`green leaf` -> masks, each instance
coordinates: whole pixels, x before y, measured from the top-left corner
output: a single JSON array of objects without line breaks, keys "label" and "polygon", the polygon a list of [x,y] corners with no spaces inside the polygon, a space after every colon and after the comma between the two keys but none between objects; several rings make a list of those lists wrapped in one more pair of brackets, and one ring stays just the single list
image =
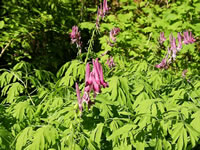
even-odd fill
[{"label": "green leaf", "polygon": [[1,30],[4,26],[4,21],[0,21],[0,28]]},{"label": "green leaf", "polygon": [[96,125],[98,126],[94,129],[96,130],[93,130],[92,135],[91,133],[92,140],[96,142],[98,145],[100,149],[100,144],[102,132],[104,124],[102,123],[100,123]]},{"label": "green leaf", "polygon": [[193,128],[199,132],[200,132],[200,128],[199,123],[200,125],[200,110],[198,111],[193,114],[192,115],[193,121],[192,119],[191,125]]},{"label": "green leaf", "polygon": [[33,131],[32,127],[28,127],[26,128],[19,133],[17,137],[16,146],[16,150],[21,150],[26,144],[29,139],[33,133]]},{"label": "green leaf", "polygon": [[111,140],[115,138],[117,136],[119,136],[123,134],[127,133],[131,130],[136,128],[137,126],[133,124],[127,124],[122,127],[116,130],[108,137],[107,136],[107,140]]},{"label": "green leaf", "polygon": [[20,93],[23,93],[24,89],[24,86],[19,83],[20,82],[16,82],[11,84],[10,84],[4,87],[2,91],[2,95],[6,95],[6,91],[7,93],[7,102],[12,103],[15,97],[18,96],[19,96]]},{"label": "green leaf", "polygon": [[137,142],[136,145],[136,150],[144,150],[145,148],[145,143],[143,142]]},{"label": "green leaf", "polygon": [[32,120],[34,112],[34,110],[33,106],[30,105],[28,101],[23,101],[25,102],[21,102],[17,103],[15,107],[14,108],[13,112],[13,116],[17,118],[15,119],[19,119],[19,121],[22,121],[26,115],[28,118],[28,119]]},{"label": "green leaf", "polygon": [[5,128],[6,127],[0,126],[0,149],[12,149],[10,147],[12,143],[13,139],[13,138],[12,134]]},{"label": "green leaf", "polygon": [[90,22],[82,22],[80,25],[81,30],[82,29],[86,29],[91,30],[95,27],[95,24]]},{"label": "green leaf", "polygon": [[200,133],[194,129],[191,125],[187,124],[186,123],[186,128],[190,136],[191,144],[192,142],[192,147],[195,147],[196,143],[197,142],[198,142],[200,135]]},{"label": "green leaf", "polygon": [[171,135],[173,140],[172,143],[175,143],[177,140],[181,135],[182,131],[184,128],[184,124],[182,123],[178,123],[174,125],[176,126],[173,127],[173,131]]}]

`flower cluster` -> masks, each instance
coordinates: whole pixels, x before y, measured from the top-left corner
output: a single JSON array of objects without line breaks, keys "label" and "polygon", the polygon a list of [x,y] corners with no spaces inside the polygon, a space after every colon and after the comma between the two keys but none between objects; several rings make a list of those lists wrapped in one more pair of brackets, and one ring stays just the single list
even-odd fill
[{"label": "flower cluster", "polygon": [[[120,28],[113,28],[110,32],[110,37],[109,42],[108,42],[110,46],[114,46],[113,42],[114,44],[116,41],[116,37],[115,36],[119,34],[120,30]],[[112,41],[112,42],[111,43],[111,41]]]},{"label": "flower cluster", "polygon": [[166,39],[164,35],[164,32],[161,32],[160,35],[159,43],[161,44],[165,43],[163,42],[167,40]]},{"label": "flower cluster", "polygon": [[72,29],[72,33],[71,31],[70,36],[72,44],[76,43],[77,47],[80,49],[81,49],[81,45],[82,45],[80,33],[77,26],[73,26]]},{"label": "flower cluster", "polygon": [[186,32],[183,32],[183,43],[186,44],[191,44],[195,42],[196,40],[194,38],[191,31],[190,34],[187,30]]},{"label": "flower cluster", "polygon": [[108,83],[104,81],[103,72],[102,66],[101,65],[98,61],[98,57],[96,60],[92,60],[93,65],[93,69],[90,73],[90,65],[88,62],[86,65],[85,83],[85,87],[83,96],[81,99],[80,95],[80,91],[77,82],[76,85],[76,90],[78,102],[80,112],[81,111],[83,111],[82,103],[85,102],[88,106],[89,109],[91,105],[95,103],[90,100],[90,92],[93,91],[94,97],[95,98],[97,94],[101,92],[101,88],[102,86],[105,87],[103,88],[108,87]]},{"label": "flower cluster", "polygon": [[108,59],[106,63],[110,69],[111,68],[115,66],[115,65],[113,57],[112,57],[108,58]]},{"label": "flower cluster", "polygon": [[[176,43],[176,38],[171,34],[169,38],[170,43],[170,47],[168,47],[167,55],[165,57],[161,62],[161,63],[154,66],[157,68],[162,69],[164,69],[162,68],[167,69],[169,64],[172,63],[172,59],[174,61],[176,57],[178,51],[179,52],[182,48],[182,44],[191,44],[195,42],[195,40],[192,34],[192,32],[185,31],[185,33],[184,31],[182,36],[181,33],[178,33],[177,39],[178,45]],[[162,45],[163,43],[166,39],[164,36],[164,32],[160,33],[160,39],[159,41]]]},{"label": "flower cluster", "polygon": [[189,70],[184,69],[186,70],[183,70],[182,75],[183,78],[185,78],[188,71]]},{"label": "flower cluster", "polygon": [[107,0],[104,0],[103,3],[103,7],[101,2],[100,7],[98,7],[97,15],[96,24],[96,28],[98,29],[99,28],[99,24],[101,17],[103,19],[104,18],[106,13],[108,12],[109,8],[108,7]]}]

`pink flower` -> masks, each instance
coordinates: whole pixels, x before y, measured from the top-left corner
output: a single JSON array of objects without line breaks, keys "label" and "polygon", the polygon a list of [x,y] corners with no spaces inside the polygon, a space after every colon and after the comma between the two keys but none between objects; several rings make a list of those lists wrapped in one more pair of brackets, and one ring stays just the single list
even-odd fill
[{"label": "pink flower", "polygon": [[76,43],[77,47],[80,48],[81,48],[82,43],[81,40],[80,32],[78,31],[78,27],[77,26],[73,26],[72,29],[72,33],[71,31],[70,36],[72,44]]},{"label": "pink flower", "polygon": [[90,66],[88,62],[86,65],[86,71],[85,78],[85,82],[86,86],[92,83],[92,81],[90,79]]},{"label": "pink flower", "polygon": [[180,51],[182,48],[182,37],[180,33],[178,33],[178,38],[177,36],[178,42],[177,50]]},{"label": "pink flower", "polygon": [[108,11],[109,9],[107,4],[107,0],[104,0],[103,5],[103,10],[104,16]]},{"label": "pink flower", "polygon": [[99,23],[101,18],[102,20],[104,18],[106,13],[108,12],[109,8],[108,7],[107,0],[104,0],[103,3],[103,7],[101,2],[100,7],[101,8],[98,7],[97,13],[96,26],[97,30],[99,27]]},{"label": "pink flower", "polygon": [[160,35],[160,40],[159,41],[161,45],[162,43],[163,45],[164,41],[166,41],[166,39],[164,35],[164,32],[161,32]]},{"label": "pink flower", "polygon": [[193,36],[191,31],[189,36],[189,32],[187,31],[186,30],[183,34],[183,43],[187,45],[187,44],[191,44],[195,42],[196,41]]},{"label": "pink flower", "polygon": [[98,57],[95,61],[93,58],[92,62],[93,66],[93,69],[90,73],[90,66],[88,62],[86,65],[85,83],[85,87],[84,92],[82,99],[80,96],[80,91],[78,87],[78,85],[76,82],[76,90],[78,102],[80,111],[82,111],[82,103],[85,102],[88,106],[89,109],[91,105],[95,103],[90,100],[90,93],[92,90],[94,94],[94,98],[97,96],[95,95],[101,92],[101,88],[103,85],[104,89],[106,87],[108,87],[108,83],[104,81],[103,72],[102,66],[101,65],[98,61]]},{"label": "pink flower", "polygon": [[[114,46],[113,42],[114,44],[116,41],[116,37],[115,36],[119,34],[120,30],[120,28],[113,28],[110,32],[110,37],[108,42],[110,46]],[[112,41],[112,42],[111,43],[111,41]]]},{"label": "pink flower", "polygon": [[182,75],[182,76],[184,79],[188,71],[187,69],[185,70],[183,70]]},{"label": "pink flower", "polygon": [[[191,44],[195,42],[196,41],[193,36],[192,33],[192,32],[185,31],[184,33],[183,31],[183,37],[180,32],[179,34],[178,32],[178,38],[177,36],[178,43],[178,47],[176,44],[176,38],[171,34],[169,38],[170,44],[170,48],[168,48],[168,50],[166,58],[163,59],[160,64],[155,65],[156,68],[160,68],[160,69],[164,68],[167,69],[169,64],[172,63],[173,60],[175,60],[177,54],[182,48],[182,41],[185,44]],[[164,40],[164,33],[161,33],[160,36],[160,42],[161,44]]]},{"label": "pink flower", "polygon": [[81,112],[83,110],[82,103],[82,98],[80,96],[80,92],[78,84],[76,82],[76,92],[78,101],[79,109]]},{"label": "pink flower", "polygon": [[113,58],[114,57],[110,57],[109,60],[108,58],[106,63],[110,69],[111,68],[115,66],[115,64]]},{"label": "pink flower", "polygon": [[167,61],[165,57],[161,62],[160,64],[155,65],[156,68],[163,69],[163,68],[167,69],[168,68],[167,63]]},{"label": "pink flower", "polygon": [[190,33],[189,40],[190,44],[194,43],[196,41],[193,36],[191,31]]},{"label": "pink flower", "polygon": [[176,37],[175,39],[171,33],[170,38],[170,42],[171,46],[170,50],[172,51],[172,56],[173,60],[175,60],[177,51],[176,42]]},{"label": "pink flower", "polygon": [[86,66],[86,86],[85,91],[87,92],[92,90],[96,93],[100,93],[101,91],[101,86],[106,87],[108,87],[108,82],[107,84],[104,80],[103,74],[103,70],[101,65],[98,61],[98,57],[96,60],[92,60],[93,68],[93,69],[90,73],[89,66],[89,62]]}]

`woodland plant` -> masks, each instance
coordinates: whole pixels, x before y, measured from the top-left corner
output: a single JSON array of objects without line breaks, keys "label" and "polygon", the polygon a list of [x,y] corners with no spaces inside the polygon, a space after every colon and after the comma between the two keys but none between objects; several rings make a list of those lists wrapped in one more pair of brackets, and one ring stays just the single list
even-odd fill
[{"label": "woodland plant", "polygon": [[80,92],[78,84],[76,82],[76,90],[79,107],[79,110],[82,111],[83,111],[82,103],[85,101],[87,104],[89,109],[91,105],[95,103],[90,101],[90,93],[93,89],[93,97],[95,98],[97,94],[101,92],[101,86],[105,87],[104,88],[108,87],[108,83],[104,81],[103,74],[103,70],[101,65],[98,61],[98,57],[96,60],[92,60],[93,65],[93,69],[90,73],[90,66],[88,62],[86,65],[85,83],[85,86],[84,93],[82,98],[80,98]]},{"label": "woodland plant", "polygon": [[[161,62],[160,64],[155,65],[156,68],[163,69],[163,68],[168,69],[169,65],[174,61],[175,61],[177,53],[180,51],[181,51],[182,47],[182,43],[186,45],[188,44],[192,44],[196,41],[193,36],[192,33],[192,32],[185,31],[185,33],[184,31],[182,36],[181,33],[178,33],[177,39],[178,43],[178,45],[176,45],[176,38],[171,34],[169,38],[170,44],[170,48],[168,47],[167,55],[165,57]],[[164,44],[162,43],[167,39],[164,36],[164,32],[161,32],[160,35],[160,41],[159,39],[160,44]]]},{"label": "woodland plant", "polygon": [[76,45],[79,50],[79,54],[81,54],[81,45],[82,45],[80,32],[78,31],[78,27],[77,26],[73,26],[72,29],[72,33],[71,31],[70,36],[72,44],[76,43]]},{"label": "woodland plant", "polygon": [[[109,0],[93,1],[58,0],[52,1],[31,1],[4,1],[0,5],[3,9],[0,24],[0,45],[3,49],[2,57],[5,62],[0,61],[0,65],[7,64],[0,67],[0,149],[11,150],[104,150],[185,150],[200,149],[200,76],[200,43],[199,38],[200,34],[199,8],[200,4],[199,0],[185,1],[147,1],[125,0],[113,1]],[[36,55],[41,57],[35,59]],[[161,62],[155,65],[160,60]]]}]

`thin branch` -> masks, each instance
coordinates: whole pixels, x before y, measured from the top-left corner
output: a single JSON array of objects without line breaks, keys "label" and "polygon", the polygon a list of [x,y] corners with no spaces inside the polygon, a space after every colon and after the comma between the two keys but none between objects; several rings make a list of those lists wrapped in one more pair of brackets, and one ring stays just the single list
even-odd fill
[{"label": "thin branch", "polygon": [[4,48],[3,47],[1,52],[0,54],[0,56],[1,58],[3,54],[10,44],[11,44],[12,40],[10,40],[9,43],[8,42]]}]

